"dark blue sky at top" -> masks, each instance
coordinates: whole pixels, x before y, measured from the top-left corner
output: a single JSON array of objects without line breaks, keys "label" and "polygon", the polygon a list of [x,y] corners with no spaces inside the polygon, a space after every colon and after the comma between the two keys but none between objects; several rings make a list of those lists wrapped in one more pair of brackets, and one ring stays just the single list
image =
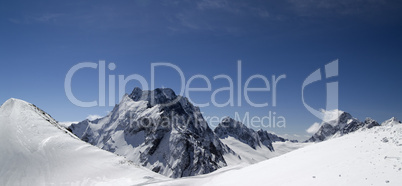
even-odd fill
[{"label": "dark blue sky at top", "polygon": [[[244,1],[207,0],[201,1],[131,1],[0,1],[0,71],[1,103],[11,97],[19,98],[35,104],[49,113],[58,121],[81,121],[91,114],[104,115],[113,107],[80,108],[74,105],[67,99],[64,89],[64,80],[69,68],[81,62],[96,62],[103,59],[108,64],[114,62],[117,68],[112,71],[107,70],[106,75],[123,75],[140,74],[150,83],[151,62],[168,62],[178,66],[184,73],[186,80],[197,74],[205,75],[211,81],[212,91],[229,85],[226,80],[213,80],[216,75],[225,74],[234,79],[234,106],[221,108],[212,106],[200,108],[207,116],[234,116],[235,112],[249,112],[251,116],[265,116],[270,111],[286,118],[286,129],[264,128],[282,135],[289,134],[294,138],[304,138],[308,135],[305,131],[310,125],[318,120],[304,108],[301,99],[301,87],[305,78],[317,69],[334,60],[339,58],[339,76],[330,81],[339,81],[339,108],[362,120],[369,116],[380,122],[393,116],[402,118],[401,96],[402,48],[402,4],[398,1],[326,0]],[[258,108],[250,107],[242,98],[242,107],[237,106],[237,60],[242,60],[242,86],[249,76],[259,74],[266,76],[271,83],[271,76],[286,74],[286,78],[278,83],[276,108],[272,106],[272,92],[250,93],[250,99],[256,102],[269,102],[269,107]],[[98,100],[98,72],[94,69],[83,69],[74,75],[72,88],[76,97],[84,101]],[[156,68],[156,87],[170,87],[179,92],[181,86],[177,72],[167,67]],[[320,81],[306,89],[305,101],[315,108],[325,108],[325,81]],[[211,102],[211,92],[191,93],[191,99],[198,103]],[[130,93],[138,83],[133,81],[127,84],[126,92]],[[228,94],[220,93],[217,101],[223,104],[228,98]],[[206,83],[198,79],[191,87],[205,87]],[[255,79],[249,86],[260,87],[262,82]]]}]

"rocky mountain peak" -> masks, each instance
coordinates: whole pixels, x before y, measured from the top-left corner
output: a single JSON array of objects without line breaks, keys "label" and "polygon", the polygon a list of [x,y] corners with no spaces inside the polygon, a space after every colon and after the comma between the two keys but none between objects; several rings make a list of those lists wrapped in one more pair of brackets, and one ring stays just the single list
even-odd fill
[{"label": "rocky mountain peak", "polygon": [[135,88],[130,95],[126,95],[118,105],[116,105],[112,112],[103,118],[93,121],[84,121],[70,126],[70,130],[80,138],[94,145],[104,149],[126,157],[135,163],[140,164],[158,173],[175,178],[209,173],[226,165],[223,153],[234,153],[230,148],[223,144],[220,140],[210,128],[204,119],[199,109],[189,102],[187,98],[175,94],[173,90],[167,88],[151,90],[142,90],[139,88]]},{"label": "rocky mountain peak", "polygon": [[168,88],[157,88],[154,90],[143,90],[139,87],[135,87],[129,97],[135,101],[140,101],[140,100],[144,101],[148,101],[148,103],[151,107],[160,104],[165,104],[170,103],[174,101],[179,101],[180,97],[178,99],[178,97],[172,89]]}]

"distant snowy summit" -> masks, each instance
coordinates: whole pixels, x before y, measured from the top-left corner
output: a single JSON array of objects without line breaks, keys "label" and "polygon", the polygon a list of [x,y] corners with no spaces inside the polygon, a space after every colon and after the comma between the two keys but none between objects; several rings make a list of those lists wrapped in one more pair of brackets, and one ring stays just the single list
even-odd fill
[{"label": "distant snowy summit", "polygon": [[397,118],[393,117],[387,120],[382,123],[381,122],[381,126],[390,126],[392,127],[393,125],[397,125],[401,124],[401,120],[400,122]]},{"label": "distant snowy summit", "polygon": [[298,143],[298,140],[284,138],[273,133],[271,133],[267,131],[265,131],[261,129],[260,129],[257,131],[261,137],[265,135],[267,135],[273,143],[274,142],[286,142],[288,141],[294,143]]},{"label": "distant snowy summit", "polygon": [[[353,117],[348,113],[343,111],[337,110],[333,111],[329,111],[326,113],[327,117],[324,122],[322,122],[319,129],[312,137],[307,140],[307,142],[318,142],[323,141],[328,139],[345,135],[354,132],[358,130],[369,129],[373,127],[380,126],[379,122],[367,117],[365,121],[361,122],[357,119]],[[390,125],[400,124],[401,122],[394,117],[382,123],[381,126]]]}]

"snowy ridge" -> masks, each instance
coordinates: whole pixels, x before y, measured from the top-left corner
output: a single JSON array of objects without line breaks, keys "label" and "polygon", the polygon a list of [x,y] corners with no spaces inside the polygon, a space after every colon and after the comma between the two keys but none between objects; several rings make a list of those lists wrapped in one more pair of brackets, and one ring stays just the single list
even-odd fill
[{"label": "snowy ridge", "polygon": [[400,122],[397,118],[394,117],[390,118],[391,119],[384,121],[382,124],[381,122],[381,126],[390,126],[392,127],[393,125],[397,125],[401,124],[401,120]]},{"label": "snowy ridge", "polygon": [[123,158],[90,145],[78,139],[68,131],[62,127],[47,113],[33,105],[24,101],[12,98],[6,101],[0,108],[0,185],[46,185],[50,184],[61,185],[83,185],[103,184],[124,185],[144,183],[157,179],[161,180],[166,179],[159,175],[147,170],[134,165]]},{"label": "snowy ridge", "polygon": [[211,172],[227,165],[223,156],[225,153],[233,153],[233,151],[221,142],[209,127],[202,115],[198,107],[193,106],[186,98],[177,95],[170,89],[156,89],[151,91],[135,88],[130,95],[125,95],[121,102],[106,116],[97,120],[93,121],[86,120],[77,124],[71,125],[69,129],[81,139],[103,149],[126,157],[134,162],[142,165],[156,172],[173,178],[203,174]]},{"label": "snowy ridge", "polygon": [[272,146],[272,142],[269,137],[267,133],[262,132],[258,133],[253,130],[254,129],[247,128],[244,124],[229,117],[225,117],[222,121],[214,130],[218,137],[222,139],[226,138],[230,136],[248,145],[252,148],[255,149],[258,147],[264,146],[272,151],[274,150]]},{"label": "snowy ridge", "polygon": [[[67,129],[59,124],[54,118],[44,111],[36,106],[36,105],[29,103],[25,102],[28,104],[33,107],[37,114],[54,126],[68,134],[72,137],[76,139],[80,139],[75,135],[70,132],[72,131],[67,130]],[[14,101],[21,101],[23,100],[19,100],[12,98],[10,98]]]}]

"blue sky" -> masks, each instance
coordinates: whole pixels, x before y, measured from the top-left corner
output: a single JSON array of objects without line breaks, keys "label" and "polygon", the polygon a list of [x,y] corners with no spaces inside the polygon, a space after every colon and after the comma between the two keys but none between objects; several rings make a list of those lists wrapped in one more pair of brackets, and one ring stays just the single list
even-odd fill
[{"label": "blue sky", "polygon": [[[212,91],[229,85],[225,80],[212,80],[215,75],[225,74],[236,80],[237,60],[242,60],[242,85],[250,75],[260,74],[271,80],[271,76],[286,74],[286,79],[279,81],[277,89],[277,106],[272,106],[272,92],[250,93],[251,100],[258,102],[269,102],[269,107],[256,108],[246,104],[243,97],[241,107],[237,106],[237,84],[235,80],[235,105],[222,108],[212,106],[200,108],[207,116],[234,116],[235,112],[249,112],[251,116],[265,116],[270,111],[286,118],[286,128],[264,128],[290,138],[305,139],[308,134],[305,130],[317,120],[303,105],[301,98],[301,86],[306,77],[329,62],[339,58],[339,76],[330,81],[339,81],[339,108],[362,120],[369,116],[380,122],[394,116],[402,118],[401,98],[402,92],[401,68],[402,64],[402,3],[397,1],[357,0],[325,1],[311,0],[260,1],[227,1],[223,0],[185,1],[156,1],[134,0],[117,2],[107,1],[72,1],[66,2],[44,1],[0,1],[0,61],[2,65],[0,71],[1,103],[12,97],[19,98],[35,104],[49,113],[58,121],[80,121],[91,115],[105,115],[112,107],[81,108],[71,103],[67,98],[64,88],[64,80],[69,69],[80,62],[97,62],[101,60],[116,64],[116,70],[106,72],[107,76],[139,74],[150,82],[151,62],[169,62],[179,67],[184,73],[186,80],[197,74],[205,75],[211,81]],[[98,100],[98,70],[86,68],[77,72],[72,80],[72,88],[76,97],[84,101]],[[177,72],[167,67],[156,68],[156,87],[170,87],[178,92],[181,86]],[[306,89],[306,102],[316,109],[325,107],[325,81],[320,81]],[[211,92],[191,93],[192,100],[199,103],[210,102]],[[126,93],[130,92],[139,83],[132,81],[127,84]],[[199,79],[194,81],[193,87],[204,87],[206,83]],[[223,93],[218,96],[218,102],[224,103],[229,97]],[[254,80],[249,86],[260,87],[262,81]]]}]

